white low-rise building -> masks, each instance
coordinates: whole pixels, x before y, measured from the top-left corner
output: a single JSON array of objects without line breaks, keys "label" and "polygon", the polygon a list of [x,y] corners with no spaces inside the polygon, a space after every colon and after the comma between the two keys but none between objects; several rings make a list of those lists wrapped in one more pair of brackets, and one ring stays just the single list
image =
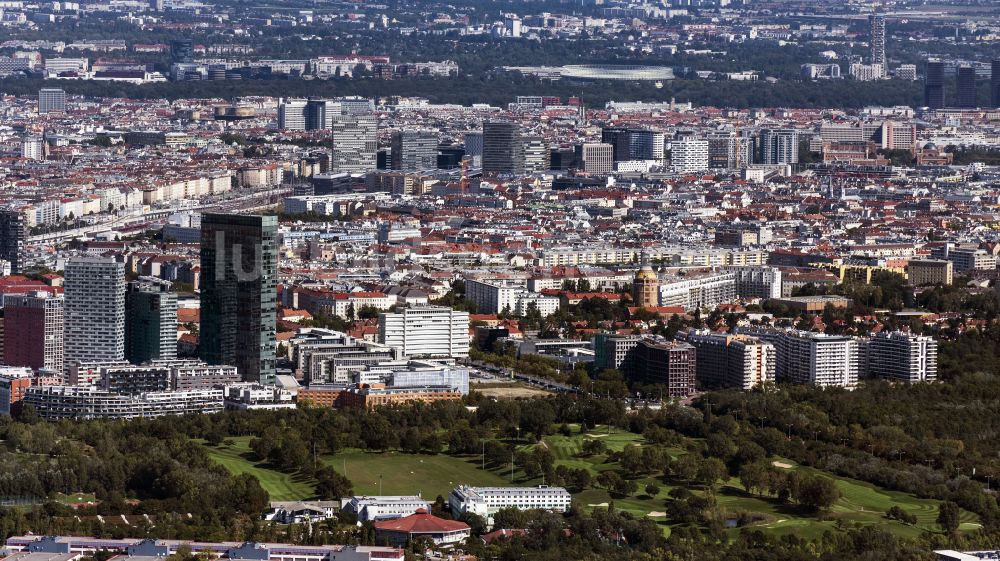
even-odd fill
[{"label": "white low-rise building", "polygon": [[346,512],[356,514],[358,522],[363,522],[385,520],[400,518],[415,514],[418,510],[423,509],[429,512],[431,508],[431,504],[420,496],[355,496],[341,501],[341,509]]},{"label": "white low-rise building", "polygon": [[523,510],[538,509],[561,513],[568,511],[571,504],[571,494],[564,488],[541,485],[537,487],[475,487],[460,485],[449,494],[449,505],[453,514],[457,518],[467,513],[475,514],[487,520],[488,524],[492,524],[493,515],[501,509],[512,508]]}]

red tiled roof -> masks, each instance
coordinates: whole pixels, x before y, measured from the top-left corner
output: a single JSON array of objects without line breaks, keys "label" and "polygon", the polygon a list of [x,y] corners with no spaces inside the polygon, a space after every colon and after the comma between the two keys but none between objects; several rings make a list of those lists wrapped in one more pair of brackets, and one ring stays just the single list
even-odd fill
[{"label": "red tiled roof", "polygon": [[431,514],[427,513],[425,509],[418,509],[415,514],[402,518],[374,523],[377,530],[415,534],[449,532],[468,530],[470,526],[460,521],[448,520],[436,517]]}]

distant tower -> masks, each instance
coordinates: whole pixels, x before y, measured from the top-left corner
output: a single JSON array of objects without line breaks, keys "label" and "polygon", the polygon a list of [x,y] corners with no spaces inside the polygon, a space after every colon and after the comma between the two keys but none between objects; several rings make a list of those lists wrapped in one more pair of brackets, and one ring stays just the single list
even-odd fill
[{"label": "distant tower", "polygon": [[642,308],[653,308],[659,306],[659,280],[657,275],[648,262],[647,258],[644,254],[642,259],[643,263],[641,267],[634,277],[633,286],[633,300],[636,305]]},{"label": "distant tower", "polygon": [[1000,59],[993,59],[991,65],[991,80],[990,84],[991,98],[991,106],[995,108],[1000,108]]},{"label": "distant tower", "polygon": [[878,73],[880,77],[885,77],[887,73],[886,46],[886,38],[885,17],[881,15],[875,14],[869,17],[871,38],[870,39],[870,47],[871,65],[879,67]]},{"label": "distant tower", "polygon": [[928,60],[926,68],[925,79],[925,98],[924,102],[926,106],[932,109],[939,109],[943,108],[945,104],[944,85],[944,62],[937,60]]},{"label": "distant tower", "polygon": [[976,76],[975,68],[968,66],[961,66],[957,69],[956,76],[956,89],[957,93],[955,106],[961,108],[978,108]]}]

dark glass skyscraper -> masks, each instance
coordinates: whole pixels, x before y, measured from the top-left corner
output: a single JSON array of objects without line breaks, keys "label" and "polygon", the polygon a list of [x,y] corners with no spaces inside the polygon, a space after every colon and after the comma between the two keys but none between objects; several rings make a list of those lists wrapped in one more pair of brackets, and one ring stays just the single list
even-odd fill
[{"label": "dark glass skyscraper", "polygon": [[924,99],[924,105],[932,109],[940,109],[945,106],[944,83],[944,62],[935,60],[929,60],[926,67]]},{"label": "dark glass skyscraper", "polygon": [[19,211],[7,209],[0,209],[0,259],[7,261],[11,264],[11,273],[16,274],[21,272],[24,246],[27,236],[25,218]]},{"label": "dark glass skyscraper", "polygon": [[170,283],[157,278],[146,277],[128,284],[126,295],[126,311],[125,352],[126,360],[134,364],[141,364],[154,359],[174,359],[177,355],[177,295],[170,291]]},{"label": "dark glass skyscraper", "polygon": [[177,39],[171,41],[171,54],[172,62],[177,63],[192,63],[194,58],[194,47],[192,39]]},{"label": "dark glass skyscraper", "polygon": [[975,108],[978,106],[977,94],[976,75],[975,68],[970,66],[962,66],[957,69],[957,89],[956,106],[960,108]]},{"label": "dark glass skyscraper", "polygon": [[991,95],[991,106],[995,108],[1000,108],[1000,59],[993,59],[991,66],[991,79],[990,83],[991,87],[990,89]]},{"label": "dark glass skyscraper", "polygon": [[244,380],[273,383],[275,375],[277,244],[276,239],[277,217],[218,214],[203,214],[201,225],[201,325],[199,346],[201,358],[209,364],[227,364],[236,366]]},{"label": "dark glass skyscraper", "polygon": [[483,124],[483,144],[482,167],[483,172],[489,174],[524,174],[524,161],[523,144],[519,124],[505,121],[488,121]]}]

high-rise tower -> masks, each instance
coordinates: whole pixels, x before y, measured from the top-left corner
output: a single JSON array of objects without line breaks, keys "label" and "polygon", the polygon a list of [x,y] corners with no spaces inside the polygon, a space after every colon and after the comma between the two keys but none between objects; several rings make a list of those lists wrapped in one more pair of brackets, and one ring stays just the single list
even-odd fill
[{"label": "high-rise tower", "polygon": [[218,214],[203,214],[201,226],[201,323],[199,347],[201,358],[209,364],[224,364],[236,366],[244,380],[273,384],[275,373],[276,330],[277,217]]}]

